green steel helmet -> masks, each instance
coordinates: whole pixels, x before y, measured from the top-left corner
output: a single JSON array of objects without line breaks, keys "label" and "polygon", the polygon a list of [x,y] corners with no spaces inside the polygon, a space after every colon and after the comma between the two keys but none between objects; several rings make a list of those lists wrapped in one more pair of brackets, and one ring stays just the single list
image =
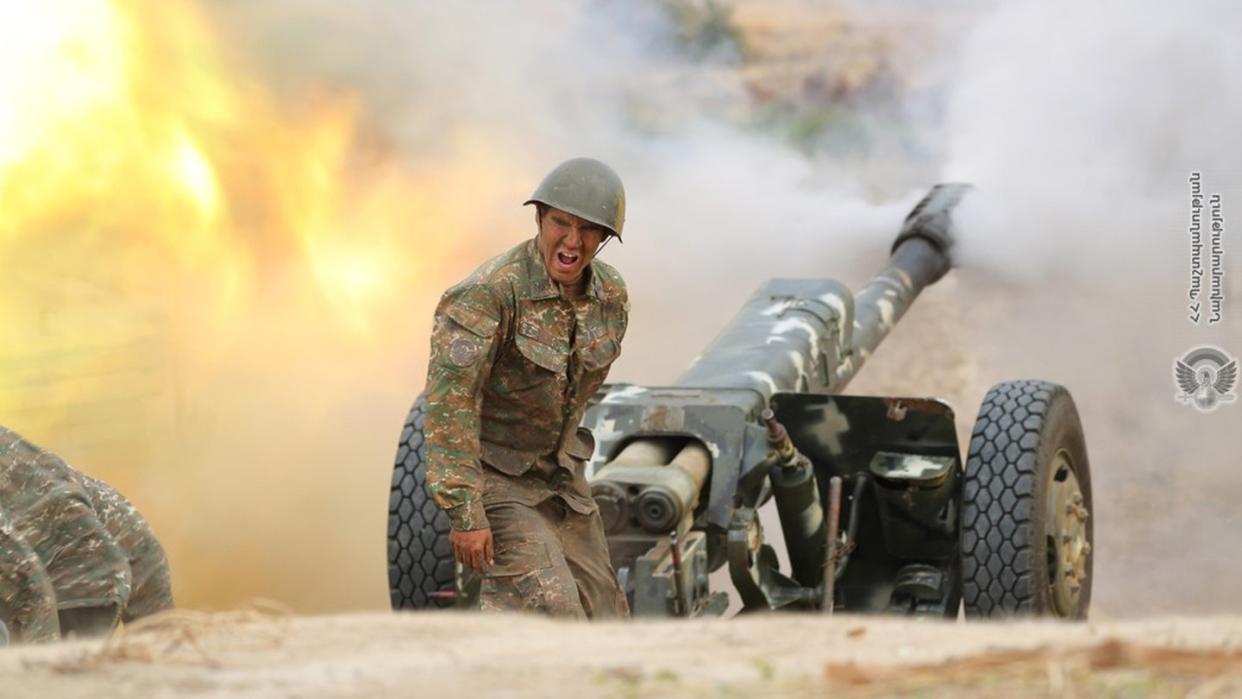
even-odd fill
[{"label": "green steel helmet", "polygon": [[621,180],[615,171],[603,162],[591,158],[581,157],[565,161],[548,173],[524,205],[539,203],[571,213],[608,229],[620,240],[624,222],[625,206],[625,195]]}]

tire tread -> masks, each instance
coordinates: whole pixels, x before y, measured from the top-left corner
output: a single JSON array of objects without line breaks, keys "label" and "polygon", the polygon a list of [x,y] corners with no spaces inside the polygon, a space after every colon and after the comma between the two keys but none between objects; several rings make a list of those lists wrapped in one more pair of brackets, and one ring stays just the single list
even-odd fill
[{"label": "tire tread", "polygon": [[454,588],[455,565],[448,539],[451,526],[448,516],[436,506],[426,488],[426,471],[423,444],[425,401],[421,394],[413,405],[405,422],[396,456],[390,491],[388,514],[388,575],[392,609],[424,609],[450,606],[450,602],[433,599],[430,593],[442,590],[450,590]]},{"label": "tire tread", "polygon": [[989,391],[983,402],[973,429],[966,464],[962,503],[961,551],[963,568],[963,599],[967,616],[997,616],[1032,613],[1037,583],[1033,576],[1041,569],[1030,559],[1036,552],[1033,530],[1037,475],[1036,451],[1053,396],[1065,389],[1055,384],[1034,379],[999,383]]}]

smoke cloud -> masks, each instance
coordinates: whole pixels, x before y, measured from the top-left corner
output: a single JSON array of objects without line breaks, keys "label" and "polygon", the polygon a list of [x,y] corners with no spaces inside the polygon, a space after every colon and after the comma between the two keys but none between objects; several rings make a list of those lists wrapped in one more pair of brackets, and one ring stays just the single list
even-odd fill
[{"label": "smoke cloud", "polygon": [[946,177],[974,182],[978,188],[961,209],[960,286],[956,301],[968,309],[964,322],[979,354],[985,383],[1011,377],[1044,377],[1070,386],[1083,417],[1092,461],[1096,508],[1096,607],[1104,614],[1240,609],[1233,586],[1242,566],[1221,548],[1242,533],[1236,507],[1242,488],[1236,469],[1242,440],[1235,429],[1237,405],[1204,416],[1173,400],[1172,361],[1197,345],[1217,344],[1236,356],[1242,349],[1242,309],[1237,308],[1237,234],[1225,232],[1225,318],[1216,325],[1188,321],[1190,174],[1201,172],[1207,192],[1221,192],[1227,216],[1242,203],[1242,173],[1236,165],[1242,142],[1235,123],[1242,112],[1242,54],[1228,29],[1242,23],[1242,10],[1230,3],[1017,3],[1007,3],[982,19],[964,47],[958,78],[948,86]]},{"label": "smoke cloud", "polygon": [[[1023,2],[1001,5],[952,3],[936,10],[897,3],[841,6],[830,19],[795,2],[764,10],[741,2],[733,19],[756,26],[815,26],[801,50],[816,56],[814,42],[840,42],[840,26],[906,28],[898,40],[851,51],[889,63],[897,94],[863,90],[850,105],[865,128],[866,153],[807,151],[774,129],[753,129],[754,85],[739,78],[741,54],[726,47],[708,56],[687,56],[668,13],[655,3],[622,12],[604,3],[475,4],[469,12],[448,4],[367,14],[319,5],[319,26],[369,37],[367,52],[305,52],[305,45],[335,44],[302,31],[287,60],[266,63],[291,78],[336,79],[343,88],[362,89],[373,116],[395,135],[408,158],[452,160],[458,137],[481,143],[520,176],[472,193],[474,205],[490,208],[498,229],[478,238],[480,251],[529,234],[529,223],[511,207],[552,163],[585,152],[615,165],[628,183],[630,242],[605,253],[629,278],[635,308],[627,347],[612,379],[655,384],[671,381],[761,280],[775,276],[836,276],[858,287],[882,262],[892,230],[935,173],[979,187],[962,207],[957,275],[929,292],[851,390],[942,395],[958,406],[964,442],[974,408],[991,382],[1020,377],[1047,378],[1070,386],[1083,414],[1095,467],[1098,550],[1096,604],[1103,614],[1236,609],[1228,582],[1238,570],[1218,555],[1218,544],[1239,532],[1232,506],[1242,489],[1229,467],[1242,443],[1224,427],[1229,411],[1201,416],[1172,401],[1171,360],[1198,342],[1242,348],[1236,316],[1215,327],[1192,327],[1185,319],[1187,175],[1198,170],[1232,202],[1242,196],[1236,165],[1242,96],[1232,79],[1242,60],[1227,31],[1240,17],[1229,3],[1202,3],[1193,12],[1163,3],[1077,5]],[[261,10],[278,17],[317,15],[277,4]],[[828,57],[829,69],[847,75],[852,64]],[[779,23],[783,12],[803,13],[804,21]],[[1189,567],[1206,573],[1192,582],[1179,572]],[[889,148],[891,133],[905,134],[902,148]],[[459,277],[478,261],[471,257],[452,272]],[[255,41],[267,56],[280,41]],[[792,90],[806,100],[806,84]]]},{"label": "smoke cloud", "polygon": [[[401,420],[423,384],[431,308],[441,292],[483,261],[534,234],[533,211],[519,206],[545,172],[563,159],[588,154],[614,165],[626,183],[629,200],[626,245],[611,245],[603,256],[623,271],[631,288],[634,321],[612,379],[657,384],[672,381],[761,281],[772,276],[820,276],[839,269],[858,282],[883,261],[892,230],[917,194],[912,188],[885,197],[829,158],[814,159],[745,120],[752,98],[738,75],[739,50],[729,41],[688,50],[675,14],[661,3],[497,3],[218,3],[207,6],[220,40],[244,69],[291,111],[329,96],[350,96],[358,105],[361,168],[376,154],[401,162],[435,190],[415,194],[431,224],[412,216],[401,233],[410,249],[444,249],[405,281],[404,304],[391,308],[391,322],[362,340],[298,318],[282,320],[302,287],[272,282],[249,320],[232,329],[233,336],[255,338],[248,352],[239,343],[203,362],[193,351],[200,334],[186,333],[185,399],[177,434],[157,441],[157,455],[122,477],[171,547],[178,591],[186,605],[228,606],[257,595],[276,598],[304,611],[386,606],[385,499]],[[163,483],[159,496],[142,492],[152,482]]]}]

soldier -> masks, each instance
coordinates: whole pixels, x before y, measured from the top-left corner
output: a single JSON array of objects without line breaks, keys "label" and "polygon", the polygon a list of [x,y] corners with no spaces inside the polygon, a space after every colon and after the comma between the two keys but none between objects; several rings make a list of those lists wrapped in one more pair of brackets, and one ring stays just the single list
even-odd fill
[{"label": "soldier", "polygon": [[483,610],[532,610],[558,616],[598,618],[628,616],[628,607],[610,562],[601,520],[584,475],[585,465],[595,449],[590,431],[578,427],[588,400],[600,386],[621,349],[629,308],[625,284],[616,269],[593,258],[608,238],[621,238],[625,204],[623,186],[615,171],[595,159],[579,158],[564,162],[548,174],[525,205],[534,204],[537,235],[483,264],[462,282],[445,292],[436,308],[427,381],[425,430],[428,485],[433,498],[451,519],[450,539],[457,561],[483,574],[480,597]]},{"label": "soldier", "polygon": [[17,641],[30,642],[52,641],[68,634],[91,635],[108,632],[119,623],[173,607],[168,565],[163,550],[143,518],[124,497],[106,484],[72,469],[62,459],[28,442],[15,433],[0,426],[0,620]]}]

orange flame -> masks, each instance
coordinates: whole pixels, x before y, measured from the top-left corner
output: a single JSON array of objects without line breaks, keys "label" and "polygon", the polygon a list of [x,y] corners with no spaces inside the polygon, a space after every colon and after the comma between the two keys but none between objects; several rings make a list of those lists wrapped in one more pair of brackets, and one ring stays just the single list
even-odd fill
[{"label": "orange flame", "polygon": [[0,39],[7,47],[0,83],[0,241],[89,228],[115,246],[142,247],[227,292],[209,300],[219,303],[239,303],[257,280],[256,265],[291,257],[306,270],[341,322],[357,330],[367,330],[379,301],[447,251],[442,239],[420,238],[418,255],[405,254],[411,220],[426,221],[432,210],[410,195],[425,188],[387,154],[370,152],[359,142],[359,102],[351,97],[315,98],[294,113],[280,107],[262,86],[240,78],[227,62],[203,16],[187,2],[138,3],[109,0],[62,0],[51,3],[9,3],[0,8]]},{"label": "orange flame", "polygon": [[[382,532],[382,494],[402,408],[416,394],[420,372],[409,353],[423,351],[431,303],[461,267],[444,263],[486,227],[485,215],[456,191],[510,191],[511,169],[477,137],[449,135],[454,164],[405,162],[368,118],[359,96],[327,93],[280,97],[252,78],[199,9],[186,0],[60,0],[0,4],[0,256],[6,264],[0,279],[0,420],[120,486],[139,504],[165,540],[189,603],[224,604],[255,594],[275,595],[313,608],[358,605],[357,598],[332,602],[297,594],[306,571],[284,581],[271,553],[290,546],[256,539],[242,512],[299,511],[309,499],[330,510],[342,486],[336,470],[366,468],[378,497],[369,527]],[[374,433],[333,436],[322,423],[353,393],[371,396],[390,419]],[[267,492],[263,504],[246,502],[226,475],[232,467],[251,485],[280,480],[291,468],[325,477],[292,493]],[[248,584],[211,578],[213,563],[194,558],[204,545],[226,548],[232,563],[260,570]],[[319,553],[357,545],[347,536],[335,532],[315,542]],[[208,533],[179,521],[187,507]],[[365,577],[377,584],[383,560],[373,560]],[[457,255],[478,264],[480,255]]]}]

